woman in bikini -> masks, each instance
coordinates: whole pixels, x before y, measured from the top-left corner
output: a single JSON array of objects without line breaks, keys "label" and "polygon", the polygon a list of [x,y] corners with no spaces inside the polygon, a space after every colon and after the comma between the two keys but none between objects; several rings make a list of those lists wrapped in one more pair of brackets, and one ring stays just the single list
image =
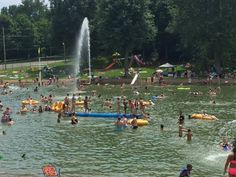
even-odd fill
[{"label": "woman in bikini", "polygon": [[224,172],[225,174],[227,171],[228,168],[228,177],[236,177],[236,147],[234,147],[232,151],[233,152],[229,154],[225,163]]}]

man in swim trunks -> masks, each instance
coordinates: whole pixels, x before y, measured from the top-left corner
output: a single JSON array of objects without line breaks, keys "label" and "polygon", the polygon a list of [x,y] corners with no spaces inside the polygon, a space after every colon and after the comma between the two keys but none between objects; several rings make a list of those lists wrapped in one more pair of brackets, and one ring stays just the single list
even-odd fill
[{"label": "man in swim trunks", "polygon": [[191,172],[192,168],[192,165],[191,164],[187,164],[187,167],[182,170],[179,176],[180,177],[190,177]]},{"label": "man in swim trunks", "polygon": [[224,171],[224,175],[227,171],[228,168],[228,177],[236,177],[236,148],[235,146],[230,154],[229,154],[225,163]]}]

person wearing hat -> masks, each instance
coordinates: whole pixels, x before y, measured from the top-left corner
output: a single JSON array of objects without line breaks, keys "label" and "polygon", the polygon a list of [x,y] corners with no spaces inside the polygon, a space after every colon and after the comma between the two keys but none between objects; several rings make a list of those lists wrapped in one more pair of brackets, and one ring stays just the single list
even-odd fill
[{"label": "person wearing hat", "polygon": [[192,169],[192,165],[191,164],[187,164],[186,168],[183,169],[180,173],[179,177],[190,177],[190,176]]}]

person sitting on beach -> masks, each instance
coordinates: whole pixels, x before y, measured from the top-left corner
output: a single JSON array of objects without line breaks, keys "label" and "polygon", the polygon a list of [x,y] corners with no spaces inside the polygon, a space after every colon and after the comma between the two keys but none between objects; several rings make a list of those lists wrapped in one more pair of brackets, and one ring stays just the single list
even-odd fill
[{"label": "person sitting on beach", "polygon": [[191,164],[187,164],[186,168],[183,169],[180,173],[179,177],[190,177],[190,176],[192,169],[192,165]]}]

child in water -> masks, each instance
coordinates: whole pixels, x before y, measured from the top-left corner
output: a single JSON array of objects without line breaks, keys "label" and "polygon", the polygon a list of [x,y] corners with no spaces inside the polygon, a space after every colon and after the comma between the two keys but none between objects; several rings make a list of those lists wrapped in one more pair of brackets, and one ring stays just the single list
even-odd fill
[{"label": "child in water", "polygon": [[190,177],[190,176],[192,169],[192,165],[191,164],[187,164],[186,168],[183,169],[180,173],[179,177]]},{"label": "child in water", "polygon": [[191,141],[192,139],[192,135],[193,137],[191,129],[188,129],[187,132],[188,133],[184,136],[187,136],[187,141]]}]

